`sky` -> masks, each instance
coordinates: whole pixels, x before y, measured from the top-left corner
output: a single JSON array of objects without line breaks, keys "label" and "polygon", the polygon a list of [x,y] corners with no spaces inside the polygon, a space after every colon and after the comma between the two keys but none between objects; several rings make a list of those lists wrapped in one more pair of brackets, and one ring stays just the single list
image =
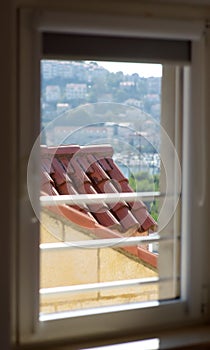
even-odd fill
[{"label": "sky", "polygon": [[117,73],[115,72],[121,71],[125,74],[129,74],[130,75],[134,73],[138,73],[140,77],[161,77],[162,75],[162,65],[158,64],[129,63],[121,62],[117,62],[99,61],[101,62],[96,62],[111,72]]}]

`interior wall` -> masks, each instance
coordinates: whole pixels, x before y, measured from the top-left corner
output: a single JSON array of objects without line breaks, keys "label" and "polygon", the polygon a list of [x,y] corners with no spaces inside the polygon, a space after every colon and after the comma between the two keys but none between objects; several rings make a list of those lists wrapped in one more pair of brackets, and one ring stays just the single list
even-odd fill
[{"label": "interior wall", "polygon": [[13,13],[11,3],[9,0],[1,3],[0,18],[0,42],[1,46],[0,63],[0,82],[0,92],[1,110],[0,145],[2,152],[2,162],[0,175],[2,184],[0,213],[1,217],[1,233],[0,256],[0,274],[1,278],[0,303],[1,307],[0,328],[0,343],[2,349],[9,349],[10,331],[10,262],[11,240],[12,225],[11,220],[11,203],[14,198],[12,191],[13,184],[12,165],[13,160],[10,158],[12,153],[12,124],[13,120],[12,101],[14,94],[12,91],[12,71],[13,67],[12,60],[13,43],[12,43],[13,18],[12,20]]},{"label": "interior wall", "polygon": [[77,11],[81,13],[87,12],[96,13],[98,12],[103,13],[110,13],[118,15],[138,15],[142,14],[148,17],[155,16],[182,19],[187,18],[196,19],[200,18],[201,19],[205,18],[210,12],[210,0],[185,0],[181,1],[171,0],[167,0],[163,1],[159,0],[133,0],[129,1],[125,0],[112,0],[100,1],[94,0],[88,1],[82,0],[76,1],[58,0],[14,0],[17,7],[39,8],[40,9],[49,8],[53,10],[64,9],[68,9],[72,11]]}]

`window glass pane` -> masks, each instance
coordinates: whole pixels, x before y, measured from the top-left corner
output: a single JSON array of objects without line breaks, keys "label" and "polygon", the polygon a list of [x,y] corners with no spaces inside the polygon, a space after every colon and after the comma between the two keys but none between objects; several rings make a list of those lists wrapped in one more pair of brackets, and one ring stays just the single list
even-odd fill
[{"label": "window glass pane", "polygon": [[[159,215],[165,204],[160,195],[160,191],[169,192],[173,196],[171,189],[160,187],[160,178],[167,178],[167,165],[161,157],[161,139],[165,137],[161,125],[161,93],[162,65],[115,62],[43,60],[41,66],[41,197],[68,195],[104,195],[102,199],[86,203],[87,196],[79,202],[79,196],[74,197],[74,203],[51,205],[43,205],[40,216],[41,227],[40,282],[41,293],[40,300],[40,310],[41,314],[96,307],[157,300],[161,299],[160,287],[164,288],[164,282],[160,277],[159,264],[160,244],[156,239],[166,223],[172,217],[167,217],[160,230]],[[135,196],[135,192],[142,193],[142,198],[136,198],[119,200],[119,195],[126,193]],[[171,152],[171,144],[164,141],[167,155]],[[63,243],[55,249],[46,243]],[[115,196],[114,203],[109,197]],[[175,276],[168,276],[170,281]]]}]

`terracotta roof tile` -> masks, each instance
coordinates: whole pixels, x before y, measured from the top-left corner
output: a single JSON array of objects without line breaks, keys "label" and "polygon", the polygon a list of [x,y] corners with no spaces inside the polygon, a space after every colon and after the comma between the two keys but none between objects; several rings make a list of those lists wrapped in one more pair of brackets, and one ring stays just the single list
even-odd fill
[{"label": "terracotta roof tile", "polygon": [[48,195],[58,195],[58,193],[55,188],[54,185],[54,183],[52,179],[49,174],[44,171],[42,171],[41,174],[41,187],[42,191]]},{"label": "terracotta roof tile", "polygon": [[69,182],[70,182],[70,180],[65,170],[56,158],[53,158],[52,161],[51,171],[51,175],[53,179],[57,186],[58,187],[63,184]]},{"label": "terracotta roof tile", "polygon": [[[156,226],[156,223],[153,219],[149,214],[145,205],[142,201],[138,200],[137,201],[128,203],[131,212],[140,224],[140,226],[139,231],[142,232],[148,230],[152,226]],[[114,162],[111,158],[104,160],[103,163],[104,165],[104,161],[109,164],[110,168],[107,167],[107,171],[111,178],[115,180],[114,184],[115,183],[121,184],[118,187],[118,191],[121,192],[133,192],[132,188],[130,187],[128,183],[128,179],[126,179],[119,168]]]},{"label": "terracotta roof tile", "polygon": [[104,158],[105,159],[99,159],[98,161],[101,166],[103,169],[105,171],[109,173],[112,169],[108,161]]},{"label": "terracotta roof tile", "polygon": [[91,164],[87,158],[81,155],[81,157],[78,157],[77,160],[84,172],[88,174],[92,174],[94,173],[94,169],[92,168]]},{"label": "terracotta roof tile", "polygon": [[127,206],[121,206],[116,209],[116,205],[112,210],[112,211],[120,222],[122,226],[123,232],[128,232],[129,230],[129,234],[131,234],[137,231],[139,227],[140,226],[138,222],[132,214]]},{"label": "terracotta roof tile", "polygon": [[[111,157],[113,154],[113,150],[111,146],[94,146],[80,147],[74,144],[73,146],[47,147],[42,147],[43,161],[44,169],[49,172],[54,182],[56,188],[60,194],[93,193],[107,193],[132,192],[127,180]],[[105,203],[89,205],[88,207],[98,222],[105,226],[117,228],[123,232],[129,231],[129,232],[138,230],[141,232],[147,230],[155,225],[155,221],[150,216],[144,204],[140,200],[133,203],[118,202],[120,203],[106,205]]]},{"label": "terracotta roof tile", "polygon": [[61,155],[68,156],[70,157],[77,153],[79,150],[80,152],[80,146],[76,145],[72,145],[66,146],[61,145],[58,147],[53,147],[55,146],[48,147],[48,154],[50,154],[54,156]]},{"label": "terracotta roof tile", "polygon": [[[87,169],[86,173],[87,173],[93,185],[97,192],[102,193],[118,193],[117,186],[118,185],[114,186],[113,181],[114,179],[110,178],[106,172],[105,172],[100,164],[93,155],[87,154],[87,158],[91,167],[93,171],[91,172]],[[123,201],[118,203],[115,205],[111,204],[110,206],[108,203],[109,209],[110,207],[112,213],[121,225],[121,232],[134,232],[140,227],[139,223],[132,214],[127,204]],[[81,156],[81,163],[83,160]]]},{"label": "terracotta roof tile", "polygon": [[108,163],[110,166],[110,170],[108,172],[111,178],[115,179],[116,180],[120,183],[123,181],[128,182],[128,179],[126,178],[125,177],[120,170],[118,166],[114,163],[113,159],[109,158],[107,159],[106,159]]},{"label": "terracotta roof tile", "polygon": [[[84,170],[89,163],[85,158],[81,156],[82,160],[77,159],[77,157],[72,158],[68,160],[68,164],[66,161],[67,158],[65,158],[65,162],[63,162],[63,158],[61,158],[59,152],[59,158],[64,167],[65,171],[68,173],[69,177],[67,177],[74,185],[74,189],[77,189],[76,193],[85,194],[97,194],[97,192],[92,185],[91,180],[86,174]],[[109,228],[121,230],[121,226],[119,223],[109,210],[109,209],[105,203],[99,204],[94,204],[87,206],[96,220],[106,227],[111,227]],[[75,194],[71,191],[66,193],[66,190],[58,192],[61,194]],[[75,169],[69,173],[69,168]],[[85,159],[86,163],[82,163]],[[67,182],[65,188],[67,188]],[[69,188],[72,190],[72,187]],[[54,160],[53,163],[54,166]],[[64,188],[64,183],[63,186]]]},{"label": "terracotta roof tile", "polygon": [[92,145],[88,146],[81,146],[80,149],[82,153],[89,154],[93,155],[97,157],[97,159],[102,159],[108,157],[112,157],[114,152],[112,146],[110,145]]},{"label": "terracotta roof tile", "polygon": [[[41,146],[41,157],[42,161],[41,170],[41,187],[42,193],[47,195],[78,194],[116,193],[123,192],[133,192],[132,188],[129,186],[128,181],[114,162],[112,158],[113,154],[113,150],[111,146],[104,145],[88,146],[79,147],[78,145],[69,146],[49,147]],[[105,203],[86,205],[64,205],[56,207],[48,207],[53,212],[67,218],[80,229],[85,228],[97,236],[105,238],[114,237],[121,237],[122,233],[126,235],[137,234],[138,231],[143,232],[155,227],[156,223],[148,212],[146,207],[143,202],[138,200],[132,203],[120,202],[112,204],[105,204]],[[141,258],[147,253],[141,253],[137,247],[125,247],[124,249],[133,254]],[[147,261],[156,261],[153,255]],[[119,230],[118,234],[115,230]]]}]

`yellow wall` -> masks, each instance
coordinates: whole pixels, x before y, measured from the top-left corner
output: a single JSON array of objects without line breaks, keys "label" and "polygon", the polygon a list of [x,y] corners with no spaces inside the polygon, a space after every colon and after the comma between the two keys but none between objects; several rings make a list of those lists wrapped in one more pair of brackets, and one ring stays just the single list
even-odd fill
[{"label": "yellow wall", "polygon": [[[157,273],[145,266],[137,260],[111,248],[95,249],[91,248],[89,249],[76,247],[77,249],[49,251],[42,251],[41,258],[41,288],[47,288],[61,286],[68,286],[92,283],[133,279],[157,276]],[[41,298],[41,312],[50,312],[88,307],[123,303],[135,301],[144,301],[158,299],[158,289],[157,285],[149,285],[149,286],[122,288],[83,293],[52,297],[46,296]],[[92,239],[87,234],[78,232],[64,221],[55,218],[43,212],[43,223],[41,233],[41,242],[58,242],[64,239],[66,241],[83,241]],[[53,234],[49,233],[50,230]]]}]

